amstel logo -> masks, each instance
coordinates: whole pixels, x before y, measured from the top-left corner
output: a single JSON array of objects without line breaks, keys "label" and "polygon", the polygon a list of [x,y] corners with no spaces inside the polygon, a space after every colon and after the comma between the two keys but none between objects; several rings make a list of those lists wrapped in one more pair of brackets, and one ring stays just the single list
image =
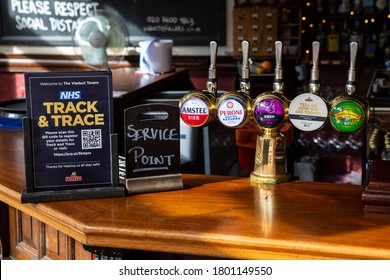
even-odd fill
[{"label": "amstel logo", "polygon": [[82,176],[78,176],[76,171],[73,171],[71,175],[66,177],[65,176],[65,181],[67,182],[71,182],[82,181]]}]

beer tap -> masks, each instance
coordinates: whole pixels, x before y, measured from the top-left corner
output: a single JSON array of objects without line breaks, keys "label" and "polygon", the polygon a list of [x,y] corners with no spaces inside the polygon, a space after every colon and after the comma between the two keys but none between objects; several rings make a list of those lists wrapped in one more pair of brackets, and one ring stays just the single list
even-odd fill
[{"label": "beer tap", "polygon": [[250,180],[256,183],[266,183],[275,184],[287,182],[289,178],[286,166],[286,143],[285,136],[278,130],[286,124],[288,117],[288,111],[289,101],[284,95],[283,71],[282,66],[282,48],[283,46],[280,40],[275,43],[275,75],[273,87],[274,91],[269,91],[259,94],[253,101],[254,118],[256,122],[262,130],[257,136],[256,144],[255,161],[254,169],[250,176]]},{"label": "beer tap", "polygon": [[218,47],[216,41],[210,41],[210,64],[208,74],[208,80],[206,86],[207,90],[197,90],[191,91],[182,98],[179,103],[180,111],[180,115],[183,121],[188,125],[192,127],[202,127],[206,126],[215,119],[216,110],[215,107],[215,103],[217,92],[216,64],[217,51]]},{"label": "beer tap", "polygon": [[227,127],[232,128],[240,128],[244,127],[249,123],[252,118],[253,112],[251,106],[250,90],[249,73],[249,41],[243,41],[242,43],[243,57],[240,86],[240,90],[234,91],[226,92],[219,97],[216,102],[217,114],[218,119],[220,123]]},{"label": "beer tap", "polygon": [[368,103],[362,98],[356,95],[356,72],[355,68],[358,46],[358,42],[350,42],[350,66],[348,72],[348,76],[345,88],[345,92],[344,94],[333,99],[330,103],[330,112],[329,117],[332,127],[337,131],[343,133],[354,133],[359,131],[368,123],[369,117],[369,110]]},{"label": "beer tap", "polygon": [[323,127],[327,120],[328,114],[328,104],[320,95],[319,63],[319,55],[320,43],[316,41],[312,43],[312,61],[311,78],[309,85],[310,93],[303,93],[295,97],[291,102],[289,106],[289,119],[294,126],[300,130],[305,131],[314,131]]}]

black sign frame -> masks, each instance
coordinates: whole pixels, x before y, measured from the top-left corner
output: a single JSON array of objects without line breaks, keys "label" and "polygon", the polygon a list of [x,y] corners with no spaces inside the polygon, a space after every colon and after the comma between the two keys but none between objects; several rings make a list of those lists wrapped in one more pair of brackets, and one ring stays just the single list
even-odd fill
[{"label": "black sign frame", "polygon": [[[117,135],[113,133],[113,119],[112,76],[110,71],[86,71],[84,72],[65,72],[25,73],[27,105],[27,116],[23,120],[24,144],[25,155],[26,187],[21,196],[22,203],[32,203],[67,200],[125,196],[125,190],[119,183]],[[84,133],[98,131],[97,140],[93,143],[90,137]],[[43,120],[47,121],[45,125],[41,124]],[[88,145],[85,141],[90,141]]]}]

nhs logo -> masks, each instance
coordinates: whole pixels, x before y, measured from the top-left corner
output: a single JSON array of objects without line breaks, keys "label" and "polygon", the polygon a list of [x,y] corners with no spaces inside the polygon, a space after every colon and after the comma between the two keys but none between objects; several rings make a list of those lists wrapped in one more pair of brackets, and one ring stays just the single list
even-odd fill
[{"label": "nhs logo", "polygon": [[77,90],[73,90],[71,91],[60,91],[60,100],[74,100],[81,99],[81,91]]}]

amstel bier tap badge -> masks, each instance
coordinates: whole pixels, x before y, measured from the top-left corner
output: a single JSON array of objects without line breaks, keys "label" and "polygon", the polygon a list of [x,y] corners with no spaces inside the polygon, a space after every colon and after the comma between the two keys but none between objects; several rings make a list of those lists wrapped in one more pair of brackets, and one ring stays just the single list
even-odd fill
[{"label": "amstel bier tap badge", "polygon": [[205,125],[208,121],[210,113],[208,104],[203,100],[199,98],[195,97],[194,97],[186,99],[182,104],[181,107],[181,117],[186,124],[193,127],[199,127]]}]

